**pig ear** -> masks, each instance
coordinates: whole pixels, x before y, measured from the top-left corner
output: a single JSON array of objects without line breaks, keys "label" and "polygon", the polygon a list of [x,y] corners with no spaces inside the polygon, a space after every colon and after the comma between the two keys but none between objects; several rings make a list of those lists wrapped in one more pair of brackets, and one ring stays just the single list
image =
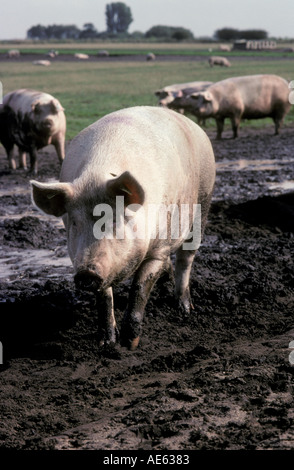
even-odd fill
[{"label": "pig ear", "polygon": [[32,197],[33,201],[37,207],[47,214],[52,215],[59,217],[66,213],[66,203],[72,198],[73,194],[73,188],[71,183],[41,183],[33,180],[31,181],[32,191]]},{"label": "pig ear", "polygon": [[58,113],[60,111],[64,111],[64,109],[59,102],[60,101],[58,101],[54,99],[55,100],[52,100],[50,104],[51,104],[51,109],[53,113]]},{"label": "pig ear", "polygon": [[32,111],[37,112],[40,110],[40,103],[37,99],[37,101],[34,101],[31,105],[31,107]]},{"label": "pig ear", "polygon": [[145,198],[145,194],[143,189],[137,180],[132,176],[130,172],[126,171],[116,179],[108,181],[106,188],[106,190],[110,196],[125,196],[125,205],[138,204],[142,205]]},{"label": "pig ear", "polygon": [[203,91],[203,96],[206,101],[212,101],[213,97],[211,93],[207,91],[205,91],[204,93]]},{"label": "pig ear", "polygon": [[190,96],[189,94],[189,98],[191,98],[195,100],[197,100],[199,98],[200,94],[201,93],[196,92],[194,94],[193,92]]}]

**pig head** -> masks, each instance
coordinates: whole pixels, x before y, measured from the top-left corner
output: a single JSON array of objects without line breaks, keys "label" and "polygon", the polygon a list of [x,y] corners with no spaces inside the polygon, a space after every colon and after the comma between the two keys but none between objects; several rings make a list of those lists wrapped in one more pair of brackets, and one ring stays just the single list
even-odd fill
[{"label": "pig head", "polygon": [[[193,244],[184,249],[185,242],[191,239],[194,220],[192,210],[188,214],[188,230],[180,232],[175,238],[169,234],[165,237],[151,231],[150,227],[158,216],[160,207],[168,205],[171,209],[170,214],[176,213],[181,204],[191,207],[196,204],[202,204],[201,235],[205,225],[215,178],[214,156],[210,142],[206,135],[194,122],[171,110],[145,106],[121,110],[104,117],[80,133],[71,143],[61,171],[60,182],[50,183],[31,182],[33,202],[45,213],[63,218],[67,232],[68,248],[75,272],[74,280],[78,288],[94,290],[104,306],[98,314],[98,339],[100,344],[115,343],[118,339],[118,331],[114,314],[112,286],[133,276],[128,307],[122,322],[120,334],[121,343],[132,349],[137,347],[141,333],[144,310],[153,286],[163,272],[171,269],[170,255],[176,252],[175,279],[175,292],[181,309],[189,312],[191,308],[189,281],[192,263],[199,244]],[[150,206],[153,211],[150,217]]]}]

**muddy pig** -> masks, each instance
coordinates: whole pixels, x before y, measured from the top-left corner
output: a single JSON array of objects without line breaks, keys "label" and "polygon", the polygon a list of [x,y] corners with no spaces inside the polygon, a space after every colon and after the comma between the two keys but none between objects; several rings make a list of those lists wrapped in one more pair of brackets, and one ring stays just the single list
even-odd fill
[{"label": "muddy pig", "polygon": [[217,126],[217,139],[221,138],[226,116],[231,119],[233,133],[233,137],[237,138],[241,119],[258,119],[267,117],[271,117],[275,124],[275,134],[278,134],[282,123],[285,116],[290,110],[288,82],[279,76],[273,75],[255,75],[251,76],[233,77],[215,83],[202,92],[192,94],[187,98],[194,102],[194,114],[201,118],[215,118]]},{"label": "muddy pig", "polygon": [[30,171],[36,174],[38,170],[37,159],[37,150],[51,144],[55,147],[60,163],[63,161],[65,154],[65,143],[66,121],[64,109],[56,98],[46,93],[27,89],[19,89],[5,95],[3,99],[3,105],[0,105],[0,141],[3,145],[7,154],[10,168],[15,169],[16,165],[13,150],[15,144],[19,150],[19,159],[20,167],[26,168],[26,153],[29,153],[30,159]]},{"label": "muddy pig", "polygon": [[[104,309],[99,312],[98,328],[99,344],[115,343],[119,337],[114,314],[112,286],[133,276],[129,297],[129,303],[122,322],[120,334],[121,344],[133,350],[137,347],[141,333],[144,310],[151,290],[159,276],[166,270],[172,269],[170,255],[176,252],[175,273],[175,292],[181,309],[189,312],[191,308],[189,282],[191,266],[201,238],[208,212],[215,179],[215,166],[213,150],[207,135],[196,123],[174,111],[159,107],[140,106],[112,112],[85,129],[72,140],[61,170],[60,181],[55,183],[43,183],[32,180],[32,198],[37,207],[49,215],[62,216],[66,227],[69,253],[74,267],[77,288],[94,289],[104,303]],[[198,211],[193,210],[201,205],[202,214],[201,221]],[[176,225],[181,216],[181,227]]]}]

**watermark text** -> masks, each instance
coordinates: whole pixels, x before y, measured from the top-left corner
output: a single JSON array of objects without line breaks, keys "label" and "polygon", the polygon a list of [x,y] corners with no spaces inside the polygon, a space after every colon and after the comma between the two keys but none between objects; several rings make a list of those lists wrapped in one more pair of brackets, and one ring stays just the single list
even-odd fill
[{"label": "watermark text", "polygon": [[289,88],[293,91],[290,91],[289,96],[289,100],[290,104],[294,104],[294,80],[293,80],[289,83],[288,87],[289,85]]},{"label": "watermark text", "polygon": [[183,250],[194,250],[199,247],[201,240],[201,204],[147,204],[143,206],[139,204],[132,204],[125,206],[123,196],[117,196],[116,201],[115,208],[108,204],[102,203],[95,206],[92,214],[98,218],[93,227],[93,234],[97,240],[105,239],[145,239],[174,240],[183,239]]}]

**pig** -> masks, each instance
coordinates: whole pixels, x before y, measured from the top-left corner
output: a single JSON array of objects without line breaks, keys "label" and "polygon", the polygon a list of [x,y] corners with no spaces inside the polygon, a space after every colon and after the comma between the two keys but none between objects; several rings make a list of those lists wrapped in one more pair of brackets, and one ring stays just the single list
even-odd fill
[{"label": "pig", "polygon": [[231,50],[231,46],[227,45],[220,44],[222,45],[219,46],[219,50],[221,51],[225,51],[230,52]]},{"label": "pig", "polygon": [[196,82],[191,82],[167,86],[162,89],[156,91],[155,94],[159,99],[158,105],[166,107],[175,110],[183,114],[187,111],[191,112],[193,109],[190,102],[186,100],[186,97],[193,93],[206,90],[205,89],[209,86],[214,82],[204,81],[194,81]]},{"label": "pig", "polygon": [[60,164],[65,156],[65,143],[66,121],[64,109],[58,100],[52,96],[46,93],[34,90],[26,89],[19,89],[5,95],[3,99],[3,105],[0,105],[0,141],[3,145],[6,151],[10,168],[15,170],[16,164],[13,152],[14,144],[19,148],[20,166],[26,168],[26,162],[25,153],[29,153],[30,159],[30,172],[37,174],[38,170],[37,154],[37,150],[42,148],[50,144],[54,144]]},{"label": "pig", "polygon": [[217,128],[217,139],[221,139],[225,118],[229,117],[231,119],[233,134],[234,138],[238,137],[238,133],[241,119],[258,119],[268,117],[273,119],[275,126],[275,134],[278,135],[285,116],[290,110],[288,82],[284,79],[276,75],[264,74],[229,78],[215,83],[209,87],[203,92],[191,94],[188,98],[193,102],[193,110],[195,114],[201,118],[207,118],[211,117],[216,120]]},{"label": "pig", "polygon": [[20,51],[16,49],[12,49],[8,51],[7,54],[7,58],[19,58],[20,56]]},{"label": "pig", "polygon": [[89,59],[89,55],[87,54],[80,53],[76,53],[75,52],[74,57],[81,60],[88,59]]},{"label": "pig", "polygon": [[215,56],[213,56],[208,59],[208,61],[210,66],[212,67],[215,65],[223,66],[228,67],[232,66],[231,65],[231,64],[227,58],[223,57]]},{"label": "pig", "polygon": [[54,58],[56,58],[58,56],[59,52],[56,50],[51,49],[46,55],[49,57]]},{"label": "pig", "polygon": [[108,50],[99,50],[97,55],[100,57],[109,57],[109,55],[110,55]]},{"label": "pig", "polygon": [[149,52],[146,56],[146,60],[149,61],[154,61],[156,58],[155,54],[151,52]]},{"label": "pig", "polygon": [[[211,143],[204,131],[193,121],[171,110],[149,106],[137,106],[113,112],[105,116],[79,133],[70,143],[67,154],[62,166],[59,182],[43,183],[31,179],[33,203],[46,214],[62,217],[67,231],[68,250],[74,269],[74,279],[78,288],[93,289],[104,306],[98,313],[98,340],[101,347],[118,342],[118,332],[114,312],[112,287],[133,275],[128,304],[120,329],[120,344],[134,351],[137,347],[141,336],[144,311],[152,288],[163,271],[171,269],[171,254],[176,252],[175,273],[175,291],[179,306],[186,313],[192,309],[189,287],[190,273],[194,257],[200,242],[187,244],[197,218],[191,211],[192,205],[200,204],[202,213],[200,238],[203,233],[215,181],[215,161]],[[169,232],[173,223],[167,222],[168,236],[160,236],[155,222],[161,213],[160,209],[171,206],[174,215],[184,203],[189,209],[186,219],[186,229],[172,237]],[[103,222],[110,229],[110,237],[97,235],[96,224],[102,224],[101,219],[95,220],[103,212],[108,212],[110,207],[110,217]],[[135,230],[142,235],[135,237],[129,224],[131,219]],[[119,202],[125,211],[122,215],[116,215]]]},{"label": "pig", "polygon": [[31,62],[34,64],[32,65],[45,66],[50,66],[51,64],[52,63],[48,60],[38,60]]}]

